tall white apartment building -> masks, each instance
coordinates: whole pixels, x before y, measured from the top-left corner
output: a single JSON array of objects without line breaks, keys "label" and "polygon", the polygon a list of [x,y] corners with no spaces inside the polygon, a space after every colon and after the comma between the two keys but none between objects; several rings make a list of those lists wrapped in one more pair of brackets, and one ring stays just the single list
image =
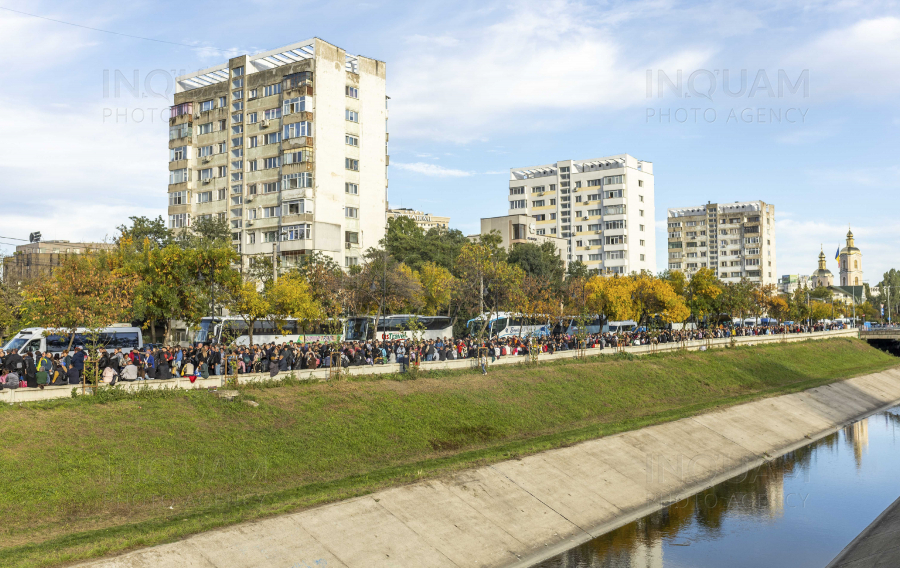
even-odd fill
[{"label": "tall white apartment building", "polygon": [[759,201],[723,204],[710,203],[700,206],[668,209],[668,269],[682,271],[689,277],[702,267],[711,268],[723,282],[739,282],[743,277],[761,285],[778,284],[776,260],[775,229],[775,214],[774,205]]},{"label": "tall white apartment building", "polygon": [[283,266],[294,263],[303,255],[321,251],[345,267],[357,264],[365,248],[375,246],[385,233],[387,198],[387,98],[385,92],[385,62],[351,54],[320,39],[312,39],[254,55],[242,55],[220,65],[178,77],[169,128],[169,228],[189,227],[194,219],[215,216],[229,220],[234,245],[242,254],[245,266],[250,255],[279,253]]},{"label": "tall white apartment building", "polygon": [[656,272],[654,218],[654,183],[652,162],[638,160],[626,153],[609,157],[590,160],[566,160],[553,163],[510,170],[509,195],[509,215],[528,215],[534,219],[537,234],[564,238],[567,242],[566,261],[583,261],[592,272],[604,274],[626,274],[643,270]]}]

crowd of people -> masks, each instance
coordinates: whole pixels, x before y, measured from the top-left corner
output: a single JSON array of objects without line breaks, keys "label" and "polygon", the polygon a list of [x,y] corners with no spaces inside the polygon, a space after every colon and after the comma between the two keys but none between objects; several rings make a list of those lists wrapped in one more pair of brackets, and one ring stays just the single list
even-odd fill
[{"label": "crowd of people", "polygon": [[100,348],[91,360],[82,346],[59,353],[0,351],[0,389],[29,388],[62,385],[78,385],[85,381],[85,363],[96,361],[97,381],[112,384],[120,381],[129,382],[187,377],[193,381],[200,377],[256,373],[268,373],[272,378],[283,372],[323,368],[391,364],[400,364],[402,371],[423,362],[478,358],[483,373],[487,363],[500,358],[581,349],[660,344],[718,338],[812,332],[843,328],[842,323],[808,325],[802,324],[747,327],[673,330],[640,330],[622,333],[557,334],[543,337],[494,337],[480,341],[470,336],[458,339],[447,338],[412,341],[407,339],[351,341],[335,344],[323,342],[271,344],[247,346],[199,345],[191,347],[165,347],[125,350]]}]

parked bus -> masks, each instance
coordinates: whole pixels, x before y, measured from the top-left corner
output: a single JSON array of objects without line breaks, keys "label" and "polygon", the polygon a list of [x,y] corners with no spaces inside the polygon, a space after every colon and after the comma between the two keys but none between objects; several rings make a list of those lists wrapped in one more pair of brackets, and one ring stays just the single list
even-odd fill
[{"label": "parked bus", "polygon": [[[454,318],[444,316],[417,316],[409,314],[391,314],[379,318],[377,329],[378,339],[384,340],[407,339],[413,339],[413,332],[409,330],[411,319],[417,318],[420,327],[424,328],[419,337],[425,339],[452,338]],[[363,341],[375,339],[375,316],[356,316],[345,318],[344,337],[347,341]]]},{"label": "parked bus", "polygon": [[[98,330],[89,330],[85,328],[77,328],[72,343],[72,348],[79,346],[86,349],[91,349],[103,347],[109,350],[120,348],[124,351],[134,349],[142,349],[144,344],[141,329],[127,324],[119,324]],[[71,337],[69,333],[39,327],[23,329],[18,333],[4,346],[4,350],[18,349],[20,353],[29,353],[35,351],[52,354],[61,353],[68,348]]]},{"label": "parked bus", "polygon": [[[541,337],[550,335],[552,327],[548,318],[544,317],[533,318],[516,313],[504,312],[498,312],[491,318],[485,331],[485,337],[491,337],[496,336],[501,339],[507,337],[519,337],[524,338],[533,337]],[[477,336],[489,314],[482,315],[467,322],[466,329],[470,335]]]},{"label": "parked bus", "polygon": [[[255,321],[253,329],[253,342],[256,344],[300,342],[333,342],[342,340],[342,321],[306,324],[306,331],[296,319],[286,319],[278,329],[272,321]],[[194,344],[250,345],[249,325],[239,316],[202,317],[199,327],[194,335]]]}]

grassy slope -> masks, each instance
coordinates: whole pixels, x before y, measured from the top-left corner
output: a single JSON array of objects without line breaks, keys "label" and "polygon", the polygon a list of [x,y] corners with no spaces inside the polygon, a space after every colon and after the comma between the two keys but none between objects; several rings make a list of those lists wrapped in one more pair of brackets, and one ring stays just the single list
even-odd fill
[{"label": "grassy slope", "polygon": [[243,398],[259,401],[259,407],[221,401],[203,392],[173,393],[100,403],[82,399],[0,408],[0,470],[5,473],[0,505],[0,566],[44,566],[159,543],[202,530],[368,492],[375,489],[694,414],[708,408],[806,388],[896,365],[898,360],[853,339],[833,340],[688,353],[549,363],[538,367],[512,366],[495,368],[487,377],[467,372],[433,373],[414,381],[388,378],[244,390]]}]

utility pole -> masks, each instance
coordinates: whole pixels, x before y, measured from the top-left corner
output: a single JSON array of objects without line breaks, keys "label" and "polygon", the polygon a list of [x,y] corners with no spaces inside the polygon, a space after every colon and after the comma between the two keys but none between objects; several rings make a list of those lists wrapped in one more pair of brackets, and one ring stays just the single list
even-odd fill
[{"label": "utility pole", "polygon": [[273,243],[272,257],[273,269],[273,284],[277,283],[277,257],[276,248],[278,243],[277,240],[277,232],[276,234],[276,239]]}]

